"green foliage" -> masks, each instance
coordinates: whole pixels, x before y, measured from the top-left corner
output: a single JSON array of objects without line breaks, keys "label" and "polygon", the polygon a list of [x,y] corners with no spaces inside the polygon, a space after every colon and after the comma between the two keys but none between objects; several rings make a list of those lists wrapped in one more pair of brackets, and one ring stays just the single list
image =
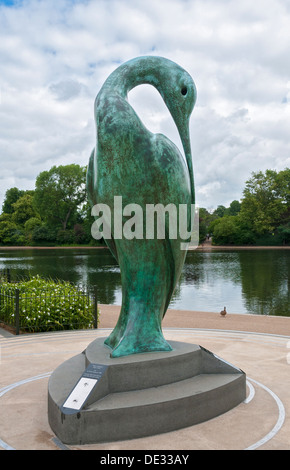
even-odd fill
[{"label": "green foliage", "polygon": [[213,216],[204,208],[200,208],[199,211],[199,242],[202,243],[206,238],[209,232],[209,228],[211,221],[212,223]]},{"label": "green foliage", "polygon": [[226,213],[226,207],[222,205],[218,205],[217,209],[214,211],[213,215],[217,217],[223,217]]},{"label": "green foliage", "polygon": [[262,172],[253,173],[252,176],[246,183],[241,204],[237,201],[233,201],[228,209],[223,206],[219,206],[213,214],[215,218],[211,223],[209,228],[212,234],[214,244],[223,244],[242,245],[246,244],[263,245],[277,245],[288,244],[290,240],[289,228],[290,224],[290,169],[286,169],[280,172],[269,170]]},{"label": "green foliage", "polygon": [[12,219],[12,215],[4,213],[0,217],[0,244],[7,245],[25,245],[25,237],[24,232]]},{"label": "green foliage", "polygon": [[7,190],[5,196],[4,202],[2,208],[2,212],[8,214],[12,214],[14,210],[13,206],[14,202],[15,204],[19,198],[24,195],[25,191],[19,189],[15,187],[14,187]]},{"label": "green foliage", "polygon": [[239,227],[236,218],[233,216],[229,216],[225,217],[222,217],[216,220],[212,223],[210,227],[214,237],[214,242],[221,245],[234,244],[236,240],[239,231]]},{"label": "green foliage", "polygon": [[86,195],[85,183],[86,173],[86,169],[75,164],[65,166],[53,167],[48,171],[44,171],[39,174],[36,180],[36,187],[34,197],[34,206],[36,210],[41,216],[42,220],[51,225],[58,226],[63,230],[72,225],[76,217],[78,207],[84,202]]},{"label": "green foliage", "polygon": [[57,241],[60,245],[73,244],[75,240],[75,235],[74,230],[70,230],[66,229],[67,230],[59,230],[57,234]]},{"label": "green foliage", "polygon": [[241,217],[237,215],[238,216],[225,216],[221,218],[217,219],[212,222],[210,226],[210,230],[212,234],[214,244],[219,245],[238,245],[251,244],[255,241],[255,236],[250,228]]},{"label": "green foliage", "polygon": [[27,331],[36,332],[55,330],[74,329],[82,329],[93,328],[94,322],[94,309],[93,300],[87,295],[76,287],[71,285],[69,282],[48,280],[43,279],[39,276],[35,276],[26,281],[23,281],[12,284],[0,279],[0,319],[4,320],[7,324],[14,325],[15,321],[14,300],[16,289],[19,289],[20,328]]},{"label": "green foliage", "polygon": [[31,233],[37,228],[41,226],[41,222],[40,218],[36,217],[31,217],[25,222],[24,227],[26,233]]},{"label": "green foliage", "polygon": [[79,243],[77,244],[89,243],[91,238],[92,238],[90,235],[88,236],[84,225],[80,224],[75,224],[74,229],[74,242]]},{"label": "green foliage", "polygon": [[266,170],[265,175],[261,172],[253,173],[252,177],[246,182],[246,186],[244,190],[244,196],[242,200],[241,213],[251,224],[256,234],[261,235],[274,230],[280,220],[283,213],[286,209],[286,205],[281,193],[277,178],[277,172],[270,170]]},{"label": "green foliage", "polygon": [[46,246],[54,245],[56,241],[56,237],[57,231],[53,226],[52,228],[49,224],[43,223],[40,224],[42,225],[35,226],[32,232],[32,240],[33,244],[40,245],[48,245]]},{"label": "green foliage", "polygon": [[12,206],[13,206],[12,220],[17,224],[20,225],[24,225],[26,221],[27,221],[33,217],[34,217],[38,216],[34,209],[33,204],[33,196],[30,194],[25,193],[25,194],[18,199]]},{"label": "green foliage", "polygon": [[239,201],[235,200],[233,201],[232,201],[228,209],[227,210],[228,215],[234,216],[238,214],[240,212],[241,208],[241,203]]},{"label": "green foliage", "polygon": [[0,218],[0,245],[45,245],[49,246],[75,244],[90,244],[92,239],[90,230],[93,220],[89,212],[90,208],[86,201],[86,190],[85,186],[86,178],[86,168],[75,164],[53,167],[48,171],[41,172],[36,179],[36,189],[29,191],[20,190],[15,187],[7,190]]},{"label": "green foliage", "polygon": [[24,226],[27,220],[37,216],[33,207],[33,191],[22,191],[15,187],[6,191],[5,199],[3,205],[3,211],[0,217],[0,244],[5,245],[25,245],[27,241],[26,239],[26,235]]},{"label": "green foliage", "polygon": [[289,244],[290,242],[290,222],[288,222],[288,223],[284,225],[280,225],[277,229],[277,231],[280,237],[283,244]]}]

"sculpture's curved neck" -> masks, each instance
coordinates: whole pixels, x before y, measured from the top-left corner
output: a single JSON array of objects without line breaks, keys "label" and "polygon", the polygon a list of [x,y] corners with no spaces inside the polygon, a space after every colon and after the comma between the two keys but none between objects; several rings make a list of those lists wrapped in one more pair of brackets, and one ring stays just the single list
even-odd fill
[{"label": "sculpture's curved neck", "polygon": [[[171,64],[173,63],[169,60],[158,57],[150,57],[147,56],[134,59],[117,68],[108,78],[104,84],[103,88],[109,87],[111,91],[114,90],[118,92],[121,96],[126,97],[130,90],[139,85],[144,84],[148,84],[153,85],[163,96],[161,85],[165,77],[164,66]],[[160,62],[162,59],[162,67]]]},{"label": "sculpture's curved neck", "polygon": [[[175,96],[176,90],[169,79],[173,76],[178,76],[177,72],[180,74],[186,74],[186,72],[171,61],[162,57],[154,56],[145,56],[133,59],[125,63],[116,69],[108,78],[105,82],[96,100],[96,104],[107,96],[116,93],[126,100],[130,90],[139,85],[144,84],[148,84],[152,85],[158,90],[170,112],[174,120],[180,135],[182,143],[190,177],[192,198],[192,203],[194,203],[194,189],[192,165],[189,131],[189,116],[194,104],[193,100],[190,108],[185,112],[176,102]],[[191,77],[187,74],[188,83],[194,88],[194,82],[190,83]],[[176,89],[181,93],[180,87]]]}]

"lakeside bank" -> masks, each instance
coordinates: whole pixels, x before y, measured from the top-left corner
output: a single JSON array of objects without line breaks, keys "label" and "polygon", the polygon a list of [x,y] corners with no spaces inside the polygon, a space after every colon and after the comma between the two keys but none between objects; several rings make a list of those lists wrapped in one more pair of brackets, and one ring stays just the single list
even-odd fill
[{"label": "lakeside bank", "polygon": [[[199,246],[196,248],[189,248],[188,252],[189,251],[200,250],[267,250],[290,250],[290,246],[267,246],[243,245],[239,246],[231,245],[220,245],[204,244]],[[77,245],[72,246],[0,246],[0,250],[29,250],[33,249],[38,250],[74,249],[109,249],[105,246],[95,246]]]},{"label": "lakeside bank", "polygon": [[[248,332],[262,334],[276,335],[290,337],[290,317],[284,317],[270,315],[242,314],[228,312],[226,316],[222,316],[219,312],[168,309],[162,321],[162,327],[183,330],[195,330]],[[115,305],[99,304],[100,312],[99,323],[97,330],[102,330],[113,329],[117,322],[119,316],[121,305]],[[15,337],[14,330],[3,326],[0,329],[0,337]],[[36,337],[45,333],[26,333],[20,335],[21,337],[35,335]],[[48,332],[50,334],[55,333],[56,335],[64,333],[69,330]],[[76,332],[91,331],[93,330],[72,330]]]},{"label": "lakeside bank", "polygon": [[[229,312],[225,317],[218,312],[196,311],[186,310],[168,309],[162,321],[162,327],[167,328],[196,329],[232,331],[255,332],[261,334],[265,333],[275,335],[290,336],[290,317],[268,315],[246,314],[241,314]],[[99,329],[114,328],[117,322],[121,306],[115,305],[109,305],[99,304],[100,310]]]}]

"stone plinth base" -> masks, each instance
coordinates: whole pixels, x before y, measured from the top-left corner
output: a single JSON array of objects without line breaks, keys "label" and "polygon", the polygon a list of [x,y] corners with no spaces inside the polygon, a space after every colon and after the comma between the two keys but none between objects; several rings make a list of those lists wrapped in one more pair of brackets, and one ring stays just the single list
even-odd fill
[{"label": "stone plinth base", "polygon": [[55,370],[50,378],[48,388],[48,417],[50,426],[59,439],[65,444],[85,444],[132,439],[172,431],[205,421],[226,412],[241,403],[246,397],[246,376],[244,372],[219,358],[209,351],[197,345],[171,341],[173,351],[167,352],[139,354],[118,358],[111,358],[109,348],[104,345],[104,338],[98,338],[90,344],[84,352],[66,361]]}]

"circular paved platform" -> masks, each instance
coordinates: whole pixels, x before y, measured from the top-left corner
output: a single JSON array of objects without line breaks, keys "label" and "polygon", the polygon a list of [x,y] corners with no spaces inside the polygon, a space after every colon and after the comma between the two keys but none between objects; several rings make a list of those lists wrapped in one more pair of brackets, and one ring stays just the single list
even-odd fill
[{"label": "circular paved platform", "polygon": [[64,361],[84,350],[90,342],[97,337],[106,337],[111,329],[103,327],[97,330],[62,332],[28,335],[0,337],[1,354],[0,371],[0,449],[55,450],[63,449],[120,450],[205,450],[257,449],[290,450],[290,339],[289,330],[278,334],[261,333],[223,329],[228,325],[223,318],[217,329],[165,327],[164,334],[167,340],[181,341],[201,345],[246,372],[248,393],[246,401],[227,413],[204,423],[168,433],[150,437],[110,443],[81,446],[64,446],[56,437],[50,429],[47,418],[47,387],[49,376],[56,367]]}]

